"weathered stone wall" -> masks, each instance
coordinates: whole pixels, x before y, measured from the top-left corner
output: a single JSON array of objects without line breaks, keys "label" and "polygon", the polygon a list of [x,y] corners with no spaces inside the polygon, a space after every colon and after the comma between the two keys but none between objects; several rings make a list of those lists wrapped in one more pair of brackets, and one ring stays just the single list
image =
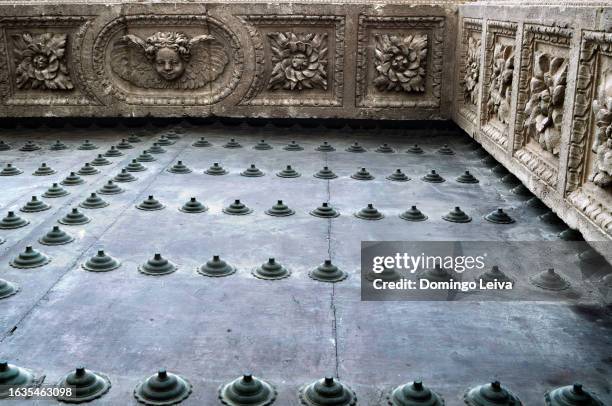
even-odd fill
[{"label": "weathered stone wall", "polygon": [[539,5],[535,2],[480,2],[459,6],[459,29],[456,72],[456,95],[453,112],[453,119],[517,176],[571,226],[580,229],[588,239],[603,239],[612,237],[612,32],[612,7],[583,6],[588,2],[567,2],[563,5]]},{"label": "weathered stone wall", "polygon": [[25,2],[15,5],[0,4],[0,116],[174,116],[323,117],[412,119],[450,119],[453,88],[452,84],[456,28],[456,1],[392,1],[385,5],[368,2],[333,2],[307,1],[299,3],[218,2],[124,2],[108,5],[101,1],[67,2]]}]

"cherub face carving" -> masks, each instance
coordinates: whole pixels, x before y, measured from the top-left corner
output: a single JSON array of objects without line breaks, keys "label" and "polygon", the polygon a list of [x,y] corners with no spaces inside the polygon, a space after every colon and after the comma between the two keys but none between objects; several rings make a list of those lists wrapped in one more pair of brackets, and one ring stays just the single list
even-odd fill
[{"label": "cherub face carving", "polygon": [[177,52],[170,48],[165,47],[158,50],[155,56],[155,69],[160,76],[166,80],[171,81],[180,77],[185,72],[185,66],[181,58]]}]

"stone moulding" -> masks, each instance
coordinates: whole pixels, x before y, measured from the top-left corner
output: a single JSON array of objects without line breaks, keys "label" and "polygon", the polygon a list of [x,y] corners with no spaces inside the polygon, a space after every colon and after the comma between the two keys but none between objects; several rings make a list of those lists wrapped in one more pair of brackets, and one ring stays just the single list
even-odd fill
[{"label": "stone moulding", "polygon": [[[238,17],[245,25],[253,43],[255,58],[255,71],[252,83],[239,105],[264,106],[342,106],[344,89],[344,61],[345,17],[332,15],[242,15]],[[318,96],[297,92],[293,95],[278,97],[273,97],[272,92],[268,92],[266,88],[270,82],[271,72],[266,72],[266,58],[271,59],[271,55],[266,55],[265,38],[262,32],[263,27],[273,27],[274,31],[291,31],[297,33],[310,33],[310,27],[327,28],[334,35],[328,35],[326,41],[334,44],[334,52],[332,57],[327,51],[327,88],[325,94],[319,93]]]},{"label": "stone moulding", "polygon": [[[242,75],[244,60],[244,56],[239,39],[229,28],[226,24],[213,17],[205,15],[158,15],[140,14],[120,17],[110,22],[101,29],[93,45],[93,55],[94,73],[101,88],[108,94],[128,104],[137,105],[166,105],[193,106],[208,105],[219,102],[230,94],[238,84]],[[226,47],[225,51],[229,58],[229,64],[225,68],[228,72],[229,77],[214,81],[202,91],[183,91],[184,95],[175,93],[169,94],[162,89],[155,93],[147,92],[137,92],[117,84],[117,80],[108,63],[107,47],[112,47],[111,41],[123,30],[127,27],[134,28],[149,29],[157,31],[171,31],[180,30],[180,26],[186,29],[201,28],[204,35],[210,33],[214,37],[220,36]]]},{"label": "stone moulding", "polygon": [[[508,145],[508,130],[509,124],[505,124],[500,122],[493,122],[489,116],[489,108],[488,104],[492,94],[491,87],[491,81],[498,79],[493,76],[495,65],[495,53],[498,37],[504,37],[512,40],[512,45],[506,45],[506,48],[514,54],[514,45],[518,24],[511,22],[489,20],[486,24],[486,37],[484,43],[485,60],[483,70],[482,90],[480,112],[480,116],[482,131],[485,135],[505,150]],[[507,61],[515,55],[508,56]],[[499,75],[504,74],[500,71]],[[512,72],[512,81],[514,76]]]},{"label": "stone moulding", "polygon": [[[558,27],[526,24],[524,28],[521,52],[521,62],[519,74],[519,88],[516,111],[513,153],[514,157],[531,172],[550,186],[556,189],[559,169],[559,162],[554,150],[546,152],[543,147],[528,147],[530,132],[533,128],[544,131],[553,131],[561,143],[562,129],[560,123],[552,122],[560,118],[550,119],[550,115],[555,113],[562,114],[565,95],[565,74],[568,64],[569,48],[573,30]],[[541,78],[536,77],[535,57],[537,53],[537,43],[544,44],[550,47],[558,48],[558,52],[554,55],[543,54],[541,58],[546,58],[550,66],[545,66],[540,69],[551,69],[543,73]],[[554,94],[548,94],[548,105],[542,106],[543,101],[531,100],[537,94],[531,94],[532,88],[539,92],[543,86],[552,93],[559,89],[560,100],[555,100],[556,106],[553,106]],[[557,72],[553,72],[553,60],[557,62]],[[530,119],[534,121],[528,129],[526,122]],[[535,117],[536,109],[541,110],[540,116]],[[531,106],[532,116],[530,116],[528,106]],[[539,141],[533,140],[534,144]]]},{"label": "stone moulding", "polygon": [[[473,125],[477,125],[477,113],[478,100],[481,87],[482,70],[480,64],[482,49],[482,30],[483,20],[471,18],[462,18],[461,52],[458,60],[459,72],[458,85],[456,102],[458,107],[457,110],[462,117]],[[475,98],[476,103],[472,105],[467,99],[466,92],[466,78],[469,76],[474,77],[468,73],[468,60],[476,57],[478,65],[476,69],[477,80],[474,89],[471,91],[476,94],[470,96]],[[478,44],[472,44],[476,49],[470,49],[469,40],[475,36],[479,38]],[[469,56],[472,51],[477,55]]]},{"label": "stone moulding", "polygon": [[[361,14],[359,20],[357,54],[356,91],[356,107],[376,108],[380,107],[403,108],[412,107],[430,109],[440,108],[444,45],[445,18],[441,16],[411,17],[407,16],[403,17],[370,16]],[[409,93],[403,92],[393,92],[392,97],[387,96],[388,92],[382,92],[376,88],[375,83],[370,83],[374,78],[375,62],[376,56],[371,54],[371,42],[374,37],[373,30],[378,34],[397,35],[401,32],[411,35],[427,35],[427,47],[428,57],[424,68],[425,80],[424,92]]]},{"label": "stone moulding", "polygon": [[[64,106],[77,106],[96,105],[100,104],[98,99],[88,86],[84,73],[81,58],[81,47],[84,36],[90,25],[92,16],[53,16],[49,15],[37,17],[9,16],[0,18],[0,99],[3,104],[11,106],[26,106],[30,105],[43,106],[57,105]],[[16,45],[10,35],[22,36],[27,33],[37,37],[43,34],[61,35],[66,37],[61,56],[65,65],[69,65],[66,78],[73,88],[61,89],[48,89],[34,92],[27,86],[17,86],[16,79],[16,62],[14,58],[13,49],[8,47]]]}]

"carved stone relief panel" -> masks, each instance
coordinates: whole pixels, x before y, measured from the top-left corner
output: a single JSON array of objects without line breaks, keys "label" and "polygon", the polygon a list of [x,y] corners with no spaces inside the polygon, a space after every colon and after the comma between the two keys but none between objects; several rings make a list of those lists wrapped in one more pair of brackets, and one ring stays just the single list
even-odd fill
[{"label": "carved stone relief panel", "polygon": [[535,25],[525,25],[522,48],[519,89],[515,127],[514,156],[533,173],[549,185],[556,188],[559,168],[559,154],[561,143],[562,124],[566,89],[570,39],[572,34],[572,30],[554,27]]},{"label": "carved stone relief panel", "polygon": [[461,54],[459,57],[459,75],[458,110],[461,115],[470,122],[475,124],[477,113],[477,107],[481,85],[481,72],[482,32],[482,20],[467,18],[463,18],[463,25],[461,43]]},{"label": "carved stone relief panel", "polygon": [[255,45],[256,73],[250,88],[240,104],[245,105],[292,105],[315,106],[341,106],[343,97],[344,41],[345,17],[333,16],[280,15],[244,15],[240,17],[245,23]]},{"label": "carved stone relief panel", "polygon": [[237,37],[223,22],[207,16],[159,15],[133,15],[111,21],[101,30],[94,44],[94,72],[107,92],[128,104],[152,105],[157,104],[190,105],[205,105],[215,103],[227,96],[239,82],[243,66],[243,54]]},{"label": "carved stone relief panel", "polygon": [[80,58],[80,48],[83,36],[90,22],[84,17],[8,17],[0,20],[0,94],[4,104],[11,105],[84,105],[97,103],[96,97],[88,91],[82,80],[82,69]]},{"label": "carved stone relief panel", "polygon": [[406,107],[437,108],[440,104],[440,90],[443,60],[444,17],[378,17],[361,15],[359,19],[356,88],[356,103],[358,107]]},{"label": "carved stone relief panel", "polygon": [[612,236],[612,34],[607,33],[584,31],[582,39],[577,81],[568,162],[568,174],[566,182],[566,193],[568,193],[568,200],[578,207],[588,217]]},{"label": "carved stone relief panel", "polygon": [[514,74],[516,24],[507,22],[488,21],[487,26],[484,75],[483,82],[483,92],[481,116],[482,131],[492,140],[503,148],[507,148],[511,115],[512,89]]}]

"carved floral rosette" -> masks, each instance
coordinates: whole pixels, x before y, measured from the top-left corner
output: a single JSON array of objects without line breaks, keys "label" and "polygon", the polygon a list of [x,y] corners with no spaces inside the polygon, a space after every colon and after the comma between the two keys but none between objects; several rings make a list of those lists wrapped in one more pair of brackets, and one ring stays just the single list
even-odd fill
[{"label": "carved floral rosette", "polygon": [[482,44],[482,20],[469,18],[463,18],[461,42],[461,54],[458,62],[459,70],[459,76],[457,96],[456,101],[460,118],[467,121],[470,126],[476,124],[477,117],[478,103],[482,81],[481,66]]},{"label": "carved floral rosette", "polygon": [[244,55],[238,38],[226,24],[210,16],[166,15],[130,15],[112,21],[102,28],[94,44],[94,72],[101,87],[109,94],[127,104],[146,105],[166,104],[187,106],[206,105],[216,103],[228,96],[239,83],[243,71]]},{"label": "carved floral rosette", "polygon": [[358,107],[413,107],[427,109],[435,109],[440,107],[440,98],[443,63],[445,18],[436,16],[424,17],[384,17],[360,15],[359,22],[356,85],[356,101]]},{"label": "carved floral rosette", "polygon": [[488,21],[487,26],[485,45],[485,60],[482,90],[483,91],[480,117],[483,134],[505,150],[508,145],[512,98],[512,91],[514,79],[515,45],[515,38],[518,25],[514,23],[495,21]]}]

